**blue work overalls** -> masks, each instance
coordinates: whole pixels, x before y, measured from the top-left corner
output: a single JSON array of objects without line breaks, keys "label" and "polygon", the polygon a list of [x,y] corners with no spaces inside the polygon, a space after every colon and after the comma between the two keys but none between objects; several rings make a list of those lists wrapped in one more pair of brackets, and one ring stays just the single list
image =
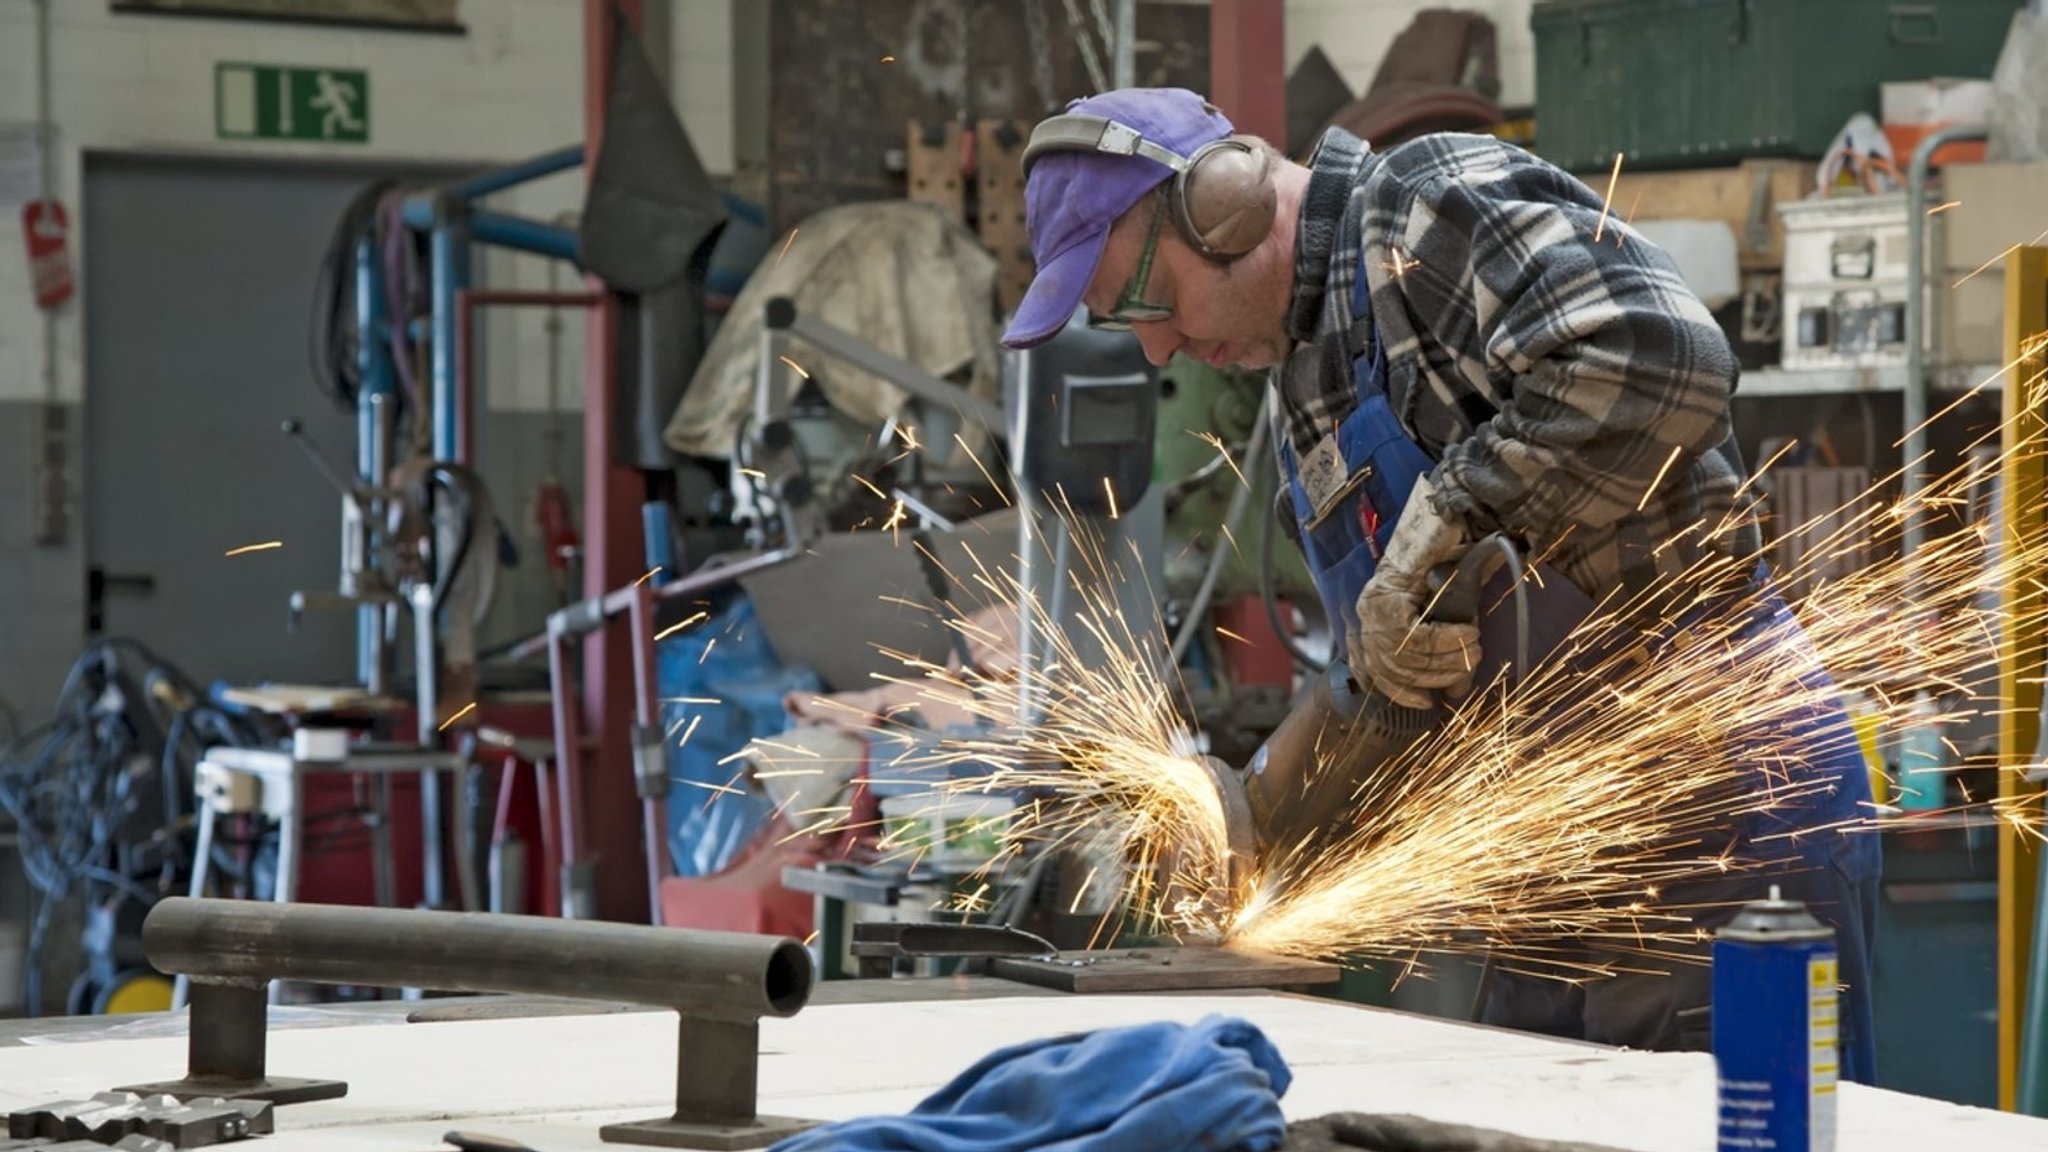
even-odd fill
[{"label": "blue work overalls", "polygon": [[[1695,921],[1710,931],[1733,915],[1735,904],[1762,896],[1768,884],[1779,884],[1788,898],[1800,899],[1837,931],[1841,993],[1842,1078],[1872,1084],[1875,1061],[1868,940],[1874,926],[1879,851],[1875,836],[1822,832],[1786,839],[1781,834],[1799,828],[1825,827],[1865,817],[1871,797],[1863,756],[1845,711],[1833,702],[1765,730],[1737,731],[1728,740],[1730,754],[1767,772],[1790,749],[1805,772],[1833,780],[1832,788],[1775,812],[1749,817],[1730,836],[1771,861],[1763,867],[1666,887],[1664,902],[1671,907],[1718,906]],[[1351,367],[1358,398],[1357,407],[1303,460],[1285,434],[1276,437],[1305,558],[1339,644],[1357,628],[1356,600],[1374,571],[1416,481],[1435,463],[1398,422],[1388,396],[1388,361],[1370,319],[1369,284],[1361,266],[1351,300],[1355,329],[1367,333]],[[1505,972],[1495,973],[1482,1019],[1504,1026],[1636,1047],[1705,1049],[1709,1043],[1710,968],[1674,963],[1666,973],[1634,973],[1581,984]],[[1741,660],[1770,659],[1806,642],[1801,629],[1775,590],[1736,598],[1752,620],[1734,636],[1730,674]],[[1543,653],[1584,616],[1591,603],[1566,580],[1557,577],[1531,591],[1532,630],[1552,633],[1533,650]],[[1500,665],[1500,654],[1489,650],[1482,658],[1481,681]],[[1824,690],[1832,685],[1815,659],[1808,683]],[[1495,630],[1482,627],[1483,644],[1495,648]],[[1681,620],[1663,644],[1694,622]],[[1630,968],[1657,967],[1632,956]],[[1757,580],[1769,578],[1759,563]]]}]

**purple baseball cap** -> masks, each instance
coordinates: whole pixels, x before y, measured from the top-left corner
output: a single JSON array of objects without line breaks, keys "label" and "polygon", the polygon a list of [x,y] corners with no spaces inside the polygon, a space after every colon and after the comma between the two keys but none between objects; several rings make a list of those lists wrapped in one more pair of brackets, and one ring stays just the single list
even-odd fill
[{"label": "purple baseball cap", "polygon": [[[1005,346],[1025,349],[1050,339],[1070,321],[1096,271],[1115,221],[1174,172],[1164,164],[1142,156],[1088,151],[1056,151],[1038,157],[1029,171],[1026,189],[1027,226],[1037,273],[1002,337]],[[1185,157],[1204,145],[1232,135],[1232,123],[1199,95],[1184,89],[1120,89],[1069,103],[1066,114],[1101,117],[1133,129],[1150,142]]]}]

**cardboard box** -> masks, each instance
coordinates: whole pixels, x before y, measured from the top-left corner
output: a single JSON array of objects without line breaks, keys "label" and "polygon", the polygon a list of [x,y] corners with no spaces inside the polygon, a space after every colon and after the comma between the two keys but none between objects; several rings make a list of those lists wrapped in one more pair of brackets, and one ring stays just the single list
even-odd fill
[{"label": "cardboard box", "polygon": [[1881,109],[1883,124],[1928,127],[1954,125],[1982,126],[1988,122],[1994,87],[1989,80],[1975,79],[1936,78],[1927,80],[1886,82],[1881,85]]},{"label": "cardboard box", "polygon": [[[1746,161],[1737,167],[1660,172],[1633,172],[1624,166],[1609,204],[1615,216],[1632,221],[1693,219],[1726,222],[1736,238],[1740,267],[1746,271],[1774,271],[1784,264],[1784,230],[1776,207],[1805,198],[1815,187],[1816,169],[1812,162],[1762,159]],[[1607,192],[1608,172],[1585,172],[1578,177],[1600,194]]]},{"label": "cardboard box", "polygon": [[[1886,82],[1881,85],[1881,106],[1883,126],[1899,169],[1903,173],[1920,141],[1938,130],[1954,126],[1982,127],[1988,123],[1994,89],[1989,80],[1940,78],[1927,80]],[[1984,140],[1951,143],[1937,150],[1930,159],[1935,167],[1982,162],[1987,151]]]},{"label": "cardboard box", "polygon": [[1930,276],[1936,360],[1945,364],[2000,365],[2006,361],[2003,328],[2003,253],[2014,244],[2048,244],[2048,162],[1961,164],[1945,169],[1933,203],[1954,205],[1940,209],[1933,232],[1939,239],[1938,278]]}]

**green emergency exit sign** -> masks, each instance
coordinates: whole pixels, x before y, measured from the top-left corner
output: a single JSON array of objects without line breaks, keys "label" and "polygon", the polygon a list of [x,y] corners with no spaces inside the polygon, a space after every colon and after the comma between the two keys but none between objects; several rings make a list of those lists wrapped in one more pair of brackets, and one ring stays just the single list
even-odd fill
[{"label": "green emergency exit sign", "polygon": [[365,143],[369,140],[369,82],[366,70],[252,64],[223,62],[216,65],[216,134],[221,140],[262,139]]}]

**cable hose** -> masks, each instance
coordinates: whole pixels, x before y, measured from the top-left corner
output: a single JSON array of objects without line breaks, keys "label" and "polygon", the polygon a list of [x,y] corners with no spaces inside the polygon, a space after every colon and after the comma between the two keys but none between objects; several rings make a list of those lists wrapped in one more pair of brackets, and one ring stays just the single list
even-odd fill
[{"label": "cable hose", "polygon": [[[1232,540],[1250,499],[1253,475],[1261,464],[1274,416],[1277,393],[1268,388],[1249,442],[1241,471],[1247,479],[1233,492],[1224,517],[1224,535]],[[1169,667],[1178,667],[1195,635],[1202,625],[1227,557],[1225,540],[1219,538],[1211,554],[1209,564],[1171,648]]]}]

